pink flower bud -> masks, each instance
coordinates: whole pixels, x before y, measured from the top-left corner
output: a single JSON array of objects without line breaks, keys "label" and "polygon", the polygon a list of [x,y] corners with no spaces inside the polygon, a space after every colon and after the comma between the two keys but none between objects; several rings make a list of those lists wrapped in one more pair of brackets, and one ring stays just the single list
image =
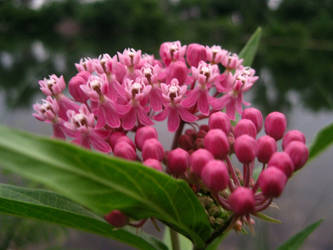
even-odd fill
[{"label": "pink flower bud", "polygon": [[211,152],[214,156],[214,157],[222,159],[225,158],[228,153],[230,148],[229,146],[228,139],[226,135],[222,130],[218,129],[211,129],[207,134],[204,139],[204,144],[205,148]]},{"label": "pink flower bud", "polygon": [[120,142],[120,141],[124,141],[130,145],[134,150],[135,152],[136,148],[134,143],[128,136],[124,135],[122,136],[120,136],[117,140],[116,144]]},{"label": "pink flower bud", "polygon": [[186,53],[186,58],[189,65],[192,66],[197,67],[200,61],[206,61],[206,48],[199,44],[193,43],[189,45],[188,45]]},{"label": "pink flower bud", "polygon": [[273,138],[267,135],[260,137],[257,142],[257,157],[259,161],[263,163],[267,163],[270,159],[274,152],[275,153],[277,151],[277,147],[276,142]]},{"label": "pink flower bud", "polygon": [[142,163],[146,166],[150,167],[154,169],[162,172],[163,170],[161,162],[155,159],[148,159],[146,160]]},{"label": "pink flower bud", "polygon": [[260,131],[263,125],[263,118],[262,114],[259,109],[253,108],[248,108],[244,110],[243,109],[242,115],[242,119],[248,119],[252,121],[256,127],[257,134]]},{"label": "pink flower bud", "polygon": [[240,136],[245,134],[250,136],[254,138],[256,138],[257,131],[256,128],[255,124],[250,120],[246,119],[241,119],[237,124],[234,129],[234,133],[235,137],[236,138]]},{"label": "pink flower bud", "polygon": [[236,138],[234,146],[234,148],[236,155],[240,162],[245,163],[245,164],[248,163],[252,162],[255,158],[256,156],[256,140],[252,137],[248,135],[241,135],[240,137]]},{"label": "pink flower bud", "polygon": [[272,156],[268,163],[268,167],[274,167],[279,169],[289,178],[291,175],[294,169],[293,163],[290,157],[287,153],[283,152],[275,152]]},{"label": "pink flower bud", "polygon": [[168,171],[173,175],[177,177],[178,177],[184,174],[186,170],[189,166],[189,156],[188,152],[180,148],[176,148],[168,153]]},{"label": "pink flower bud", "polygon": [[289,131],[284,135],[282,143],[282,148],[285,150],[288,144],[293,141],[299,141],[304,143],[305,145],[306,140],[304,134],[301,132],[297,130],[292,130],[290,131]]},{"label": "pink flower bud", "polygon": [[195,129],[187,129],[185,132],[185,134],[189,136],[193,139],[197,138],[196,137],[196,136],[197,133]]},{"label": "pink flower bud", "polygon": [[128,218],[125,214],[118,210],[113,210],[113,211],[106,215],[104,217],[106,221],[115,227],[122,227],[128,224],[129,220]]},{"label": "pink flower bud", "polygon": [[272,137],[276,140],[278,140],[282,138],[287,126],[287,121],[285,115],[279,112],[272,112],[266,117],[265,124],[265,130],[266,134],[271,136]]},{"label": "pink flower bud", "polygon": [[146,139],[145,141],[142,148],[142,154],[143,160],[149,159],[150,158],[162,161],[164,154],[164,150],[162,145],[156,138]]},{"label": "pink flower bud", "polygon": [[124,136],[126,135],[122,132],[114,132],[110,135],[109,140],[110,144],[112,148],[113,149],[116,144],[117,143],[119,138],[123,136]]},{"label": "pink flower bud", "polygon": [[231,127],[230,120],[229,116],[223,112],[216,112],[212,114],[211,114],[209,118],[208,124],[210,129],[220,129],[226,133],[227,135],[229,132]]},{"label": "pink flower bud", "polygon": [[217,192],[225,189],[228,185],[229,180],[229,176],[227,168],[224,162],[223,162],[219,160],[210,160],[204,167],[202,171],[201,177],[203,182],[208,188],[214,192]]},{"label": "pink flower bud", "polygon": [[259,179],[259,185],[261,189],[263,194],[267,197],[279,197],[283,190],[287,181],[287,177],[280,169],[272,167],[266,169],[260,174]]},{"label": "pink flower bud", "polygon": [[131,145],[125,141],[119,141],[114,147],[113,152],[115,156],[123,158],[128,160],[132,160],[135,161],[137,157],[135,151]]},{"label": "pink flower bud", "polygon": [[169,70],[167,78],[167,83],[170,83],[172,79],[176,78],[181,86],[185,81],[187,77],[188,73],[188,69],[186,65],[183,61],[175,61],[177,62],[172,62],[169,66]]},{"label": "pink flower bud", "polygon": [[255,206],[255,201],[253,192],[251,189],[243,187],[237,187],[239,188],[235,189],[229,197],[229,203],[233,212],[237,215],[245,215],[254,212]]},{"label": "pink flower bud", "polygon": [[135,139],[135,143],[139,150],[142,150],[143,145],[145,141],[146,140],[152,138],[158,139],[158,135],[156,130],[154,127],[148,126],[147,126],[139,128],[136,132]]},{"label": "pink flower bud", "polygon": [[86,102],[89,98],[82,90],[79,86],[87,84],[90,74],[88,71],[82,71],[78,73],[73,77],[71,79],[68,85],[68,89],[73,98],[77,101],[82,103]]},{"label": "pink flower bud", "polygon": [[191,170],[194,173],[198,176],[201,176],[202,171],[207,162],[215,158],[213,156],[208,150],[204,149],[199,149],[197,150],[191,154],[190,160]]},{"label": "pink flower bud", "polygon": [[204,138],[206,136],[207,132],[208,131],[202,130],[200,130],[197,134],[197,138]]},{"label": "pink flower bud", "polygon": [[199,130],[199,131],[203,131],[208,132],[210,128],[208,127],[210,126],[203,124],[205,125],[200,125]]},{"label": "pink flower bud", "polygon": [[295,170],[294,168],[294,172],[302,167],[303,167],[308,159],[309,153],[308,149],[304,143],[299,141],[293,141],[289,143],[286,148],[285,151],[290,157],[293,162]]}]

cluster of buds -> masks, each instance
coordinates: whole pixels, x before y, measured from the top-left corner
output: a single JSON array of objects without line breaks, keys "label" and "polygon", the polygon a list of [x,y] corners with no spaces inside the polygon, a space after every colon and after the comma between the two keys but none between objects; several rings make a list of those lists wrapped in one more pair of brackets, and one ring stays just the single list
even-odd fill
[{"label": "cluster of buds", "polygon": [[[263,118],[261,112],[254,108],[243,109],[243,105],[251,105],[243,100],[243,93],[249,90],[258,78],[255,74],[255,70],[242,64],[242,59],[219,46],[210,47],[197,44],[182,46],[180,41],[163,43],[160,48],[160,60],[156,59],[153,55],[142,54],[140,50],[128,49],[112,57],[106,53],[96,58],[83,58],[76,66],[78,73],[68,81],[69,98],[63,93],[66,88],[64,77],[54,75],[39,81],[40,89],[47,96],[42,102],[34,105],[34,116],[39,120],[52,124],[55,138],[67,139],[88,149],[93,149],[132,161],[139,161],[149,167],[187,181],[201,201],[208,199],[211,203],[205,206],[213,226],[220,225],[223,221],[224,211],[235,214],[236,223],[252,223],[250,216],[268,207],[273,199],[280,195],[289,177],[306,163],[308,155],[304,136],[300,131],[293,130],[285,134],[286,118],[282,113],[274,112],[268,115],[265,121],[265,130],[267,135],[256,138],[263,125]],[[166,120],[169,132],[176,132],[172,151],[166,151],[158,138],[158,133],[153,126],[156,121],[162,122]],[[120,211],[114,210],[104,218],[116,227],[130,223],[127,217]],[[254,180],[253,175],[256,160],[264,165],[258,180]],[[243,166],[243,173],[230,162],[233,153]],[[282,152],[277,152],[276,141],[282,139]],[[235,121],[236,113],[241,114],[242,118],[232,127],[231,120]],[[197,126],[197,121],[208,119],[208,125]],[[187,124],[193,127],[182,134],[182,128]],[[134,133],[134,140],[130,139],[130,133]]]}]

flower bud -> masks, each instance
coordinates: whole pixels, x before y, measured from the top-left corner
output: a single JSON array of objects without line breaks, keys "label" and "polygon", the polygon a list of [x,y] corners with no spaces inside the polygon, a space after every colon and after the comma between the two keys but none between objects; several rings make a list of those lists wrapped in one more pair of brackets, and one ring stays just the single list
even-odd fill
[{"label": "flower bud", "polygon": [[308,149],[304,143],[299,141],[293,141],[289,143],[286,148],[285,151],[290,157],[293,162],[294,166],[294,172],[302,167],[303,167],[308,159],[309,153]]},{"label": "flower bud", "polygon": [[192,137],[186,134],[184,134],[179,137],[178,142],[179,147],[180,147],[186,150],[190,150],[194,146],[193,139],[191,138]]},{"label": "flower bud", "polygon": [[272,137],[276,140],[278,140],[282,138],[287,126],[287,121],[285,115],[279,112],[272,112],[266,117],[265,124],[265,130],[266,134],[271,136]]},{"label": "flower bud", "polygon": [[161,162],[155,159],[148,159],[143,162],[144,165],[154,169],[162,172],[163,170]]},{"label": "flower bud", "polygon": [[189,65],[192,66],[197,67],[199,63],[201,60],[204,61],[206,60],[206,48],[199,44],[193,43],[189,45],[188,45],[186,53],[186,58]]},{"label": "flower bud", "polygon": [[229,116],[223,112],[216,112],[212,114],[211,114],[209,118],[208,125],[210,129],[220,129],[226,133],[227,135],[229,132],[231,127],[230,120]]},{"label": "flower bud", "polygon": [[259,185],[261,189],[263,194],[267,197],[279,197],[283,190],[287,181],[287,177],[280,169],[273,167],[271,167],[266,169],[260,174],[259,179]]},{"label": "flower bud", "polygon": [[193,141],[196,137],[197,132],[196,131],[195,129],[187,129],[185,132],[185,134],[191,137],[192,140],[193,138]]},{"label": "flower bud", "polygon": [[116,144],[120,142],[120,141],[124,141],[130,145],[134,150],[135,152],[136,148],[134,143],[128,136],[124,135],[122,136],[120,136],[117,140]]},{"label": "flower bud", "polygon": [[247,119],[251,120],[254,124],[256,128],[257,134],[260,131],[263,125],[263,118],[262,114],[259,109],[253,108],[248,108],[244,110],[243,109],[242,115],[242,119]]},{"label": "flower bud", "polygon": [[191,154],[190,160],[191,170],[194,173],[198,176],[201,176],[202,171],[207,162],[215,158],[213,156],[208,150],[204,149],[199,149],[197,150]]},{"label": "flower bud", "polygon": [[124,136],[126,135],[122,132],[115,132],[111,134],[109,138],[109,141],[112,148],[113,149],[116,144],[117,143],[119,138],[123,136]]},{"label": "flower bud", "polygon": [[248,135],[241,135],[240,137],[236,138],[234,146],[234,148],[236,155],[240,162],[245,163],[245,164],[248,163],[252,162],[255,158],[256,156],[256,140],[252,137]]},{"label": "flower bud", "polygon": [[68,84],[68,89],[71,95],[76,101],[84,103],[88,100],[88,97],[80,87],[80,85],[84,85],[87,84],[90,74],[88,71],[81,71],[73,77],[71,79]]},{"label": "flower bud", "polygon": [[218,129],[211,129],[207,134],[204,139],[204,144],[205,148],[211,152],[214,156],[214,157],[222,159],[228,154],[229,150],[229,146],[228,139],[226,135],[222,130]]},{"label": "flower bud", "polygon": [[188,71],[188,69],[186,65],[183,61],[175,61],[177,62],[172,62],[169,66],[169,70],[167,79],[167,83],[169,83],[172,81],[170,80],[177,79],[179,83],[179,84],[183,84],[185,81],[187,77]]},{"label": "flower bud", "polygon": [[270,160],[271,156],[277,151],[277,147],[276,142],[273,138],[267,135],[260,137],[257,141],[257,157],[259,161],[259,162],[266,163]]},{"label": "flower bud", "polygon": [[129,160],[136,160],[137,156],[135,151],[131,145],[125,141],[119,141],[114,147],[113,152],[115,156],[123,158]]},{"label": "flower bud", "polygon": [[145,140],[145,141],[142,148],[142,154],[143,160],[149,159],[150,158],[162,161],[164,154],[164,150],[162,145],[157,139],[153,138]]},{"label": "flower bud", "polygon": [[284,135],[282,143],[282,148],[285,150],[288,144],[293,141],[299,141],[304,143],[305,145],[306,140],[304,134],[301,132],[297,130],[292,130],[290,131],[289,131]]},{"label": "flower bud", "polygon": [[225,163],[219,160],[210,160],[204,167],[202,171],[201,177],[203,182],[208,188],[214,192],[217,192],[223,190],[228,186],[229,178],[227,167],[226,167]]},{"label": "flower bud", "polygon": [[256,138],[257,131],[256,128],[255,124],[250,120],[246,119],[241,119],[237,124],[234,129],[234,133],[235,137],[236,138],[240,136],[245,134],[250,136],[254,138]]},{"label": "flower bud", "polygon": [[180,148],[176,148],[168,153],[168,171],[173,175],[177,177],[178,177],[184,174],[186,170],[189,166],[189,156],[188,152]]},{"label": "flower bud", "polygon": [[271,157],[271,158],[268,163],[268,167],[274,167],[279,169],[289,178],[291,175],[294,169],[293,163],[290,157],[287,153],[283,152],[275,152]]},{"label": "flower bud", "polygon": [[239,188],[235,189],[229,197],[229,203],[233,212],[237,215],[245,215],[254,212],[255,206],[255,201],[253,192],[251,189],[243,187],[237,187]]},{"label": "flower bud", "polygon": [[128,218],[125,214],[118,210],[113,210],[113,211],[106,215],[104,217],[106,221],[115,227],[122,227],[128,224],[129,220]]},{"label": "flower bud", "polygon": [[209,127],[208,125],[202,124],[204,125],[200,125],[199,130],[199,131],[203,131],[208,132],[210,128]]},{"label": "flower bud", "polygon": [[145,126],[140,128],[136,131],[135,138],[135,143],[138,149],[141,150],[142,150],[144,143],[147,139],[154,138],[158,139],[158,135],[156,129],[153,127],[149,126]]}]

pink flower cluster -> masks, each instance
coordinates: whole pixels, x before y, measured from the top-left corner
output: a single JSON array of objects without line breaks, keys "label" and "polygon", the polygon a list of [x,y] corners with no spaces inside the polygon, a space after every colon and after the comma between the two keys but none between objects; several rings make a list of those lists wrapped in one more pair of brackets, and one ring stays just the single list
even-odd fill
[{"label": "pink flower cluster", "polygon": [[[250,105],[243,100],[243,93],[249,90],[258,78],[252,68],[243,66],[242,59],[219,46],[210,47],[197,44],[182,46],[180,41],[163,43],[160,48],[160,60],[155,59],[153,55],[142,54],[140,50],[128,49],[111,57],[107,53],[95,58],[85,58],[75,65],[79,72],[68,81],[68,90],[72,97],[65,96],[66,83],[63,76],[52,75],[39,82],[40,88],[47,97],[40,103],[34,105],[34,115],[38,120],[50,123],[53,127],[55,137],[64,139],[71,138],[72,142],[89,149],[93,148],[97,150],[130,160],[143,162],[146,166],[168,173],[174,177],[186,180],[198,196],[208,193],[221,207],[234,213],[239,223],[252,224],[250,216],[268,207],[273,199],[281,194],[288,179],[293,173],[304,165],[308,157],[308,152],[303,134],[295,129],[285,134],[287,122],[284,114],[277,112],[270,113],[265,120],[266,135],[256,139],[257,135],[263,126],[263,117],[260,111],[254,108],[243,109],[243,105]],[[177,131],[173,150],[166,152],[159,140],[153,121],[167,121],[169,132]],[[109,222],[117,226],[129,223],[128,219],[120,211],[116,210],[105,217]],[[254,180],[253,175],[256,160],[263,164],[258,180]],[[231,163],[233,153],[244,167],[242,172]],[[242,117],[234,127],[231,123],[237,111]],[[283,152],[277,152],[277,140],[282,139]],[[196,121],[208,118],[208,125],[198,126]],[[181,134],[185,123],[194,127]],[[135,142],[128,136],[130,132],[135,132]]]}]

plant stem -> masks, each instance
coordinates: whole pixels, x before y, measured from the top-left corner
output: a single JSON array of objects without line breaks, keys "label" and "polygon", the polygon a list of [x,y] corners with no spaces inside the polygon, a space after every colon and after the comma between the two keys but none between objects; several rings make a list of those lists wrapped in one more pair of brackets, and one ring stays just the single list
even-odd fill
[{"label": "plant stem", "polygon": [[179,138],[182,133],[182,131],[184,127],[185,123],[182,121],[181,121],[179,126],[174,136],[174,137],[171,149],[175,149],[177,147],[178,141]]},{"label": "plant stem", "polygon": [[172,247],[173,250],[180,250],[180,246],[179,241],[178,233],[169,227],[170,235],[170,236]]}]

